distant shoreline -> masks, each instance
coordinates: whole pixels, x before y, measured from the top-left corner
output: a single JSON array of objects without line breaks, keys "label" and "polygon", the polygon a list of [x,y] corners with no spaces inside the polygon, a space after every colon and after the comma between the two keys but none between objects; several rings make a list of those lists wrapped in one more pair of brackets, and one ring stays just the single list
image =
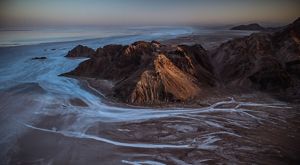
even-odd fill
[{"label": "distant shoreline", "polygon": [[173,38],[179,36],[191,34],[196,30],[192,27],[185,26],[187,27],[147,27],[135,28],[105,29],[91,29],[93,30],[85,29],[79,29],[75,30],[67,31],[63,29],[59,29],[52,31],[24,31],[0,31],[3,37],[0,41],[0,48],[11,47],[15,47],[33,45],[53,44],[60,43],[69,43],[76,42],[81,43],[100,40],[131,37],[144,37],[139,40],[145,40],[145,37],[151,39],[168,38]]},{"label": "distant shoreline", "polygon": [[0,45],[0,49],[11,48],[21,47],[38,46],[49,46],[59,44],[71,44],[75,45],[82,44],[88,44],[91,42],[102,42],[102,40],[117,39],[125,39],[129,37],[136,37],[138,38],[134,41],[142,40],[147,41],[157,40],[162,42],[165,43],[165,42],[178,44],[179,43],[185,43],[187,42],[195,44],[199,44],[203,42],[206,42],[206,39],[218,40],[220,39],[222,40],[217,42],[224,42],[225,37],[232,39],[232,38],[242,36],[250,35],[254,31],[244,31],[241,33],[237,31],[233,32],[229,30],[223,30],[228,32],[229,33],[236,33],[234,34],[229,34],[225,36],[220,37],[219,38],[217,33],[215,37],[212,36],[215,34],[204,34],[192,33],[173,35],[169,35],[163,36],[153,37],[153,39],[139,39],[140,34],[130,35],[114,36],[106,37],[98,38],[100,37],[84,39],[73,40],[59,41],[47,42],[28,44],[23,44],[15,45],[17,44],[7,45]]},{"label": "distant shoreline", "polygon": [[124,36],[115,36],[109,37],[97,38],[81,39],[77,40],[61,41],[46,42],[31,44],[26,44],[14,45],[6,46],[0,45],[0,48],[9,48],[14,47],[31,46],[35,46],[42,45],[40,46],[47,45],[58,44],[67,43],[65,44],[70,43],[75,43],[80,42],[80,43],[84,42],[95,41],[103,39],[112,38],[124,38],[132,36],[136,36],[134,35],[128,35]]}]

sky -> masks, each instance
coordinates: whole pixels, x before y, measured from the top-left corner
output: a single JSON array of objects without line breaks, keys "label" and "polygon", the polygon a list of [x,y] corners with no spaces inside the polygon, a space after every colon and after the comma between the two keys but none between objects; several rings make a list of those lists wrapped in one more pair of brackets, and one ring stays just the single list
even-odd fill
[{"label": "sky", "polygon": [[62,26],[75,25],[79,26],[98,25],[211,25],[234,24],[251,23],[255,22],[269,24],[285,24],[291,22],[300,16],[300,0],[0,0],[0,26]]}]

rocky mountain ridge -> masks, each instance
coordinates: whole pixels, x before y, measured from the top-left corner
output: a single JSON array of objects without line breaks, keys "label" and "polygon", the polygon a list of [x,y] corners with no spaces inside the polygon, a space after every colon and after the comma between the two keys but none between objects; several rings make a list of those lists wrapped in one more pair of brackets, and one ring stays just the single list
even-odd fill
[{"label": "rocky mountain ridge", "polygon": [[153,104],[165,102],[180,102],[192,99],[200,93],[201,89],[207,86],[214,86],[215,81],[207,53],[200,45],[189,46],[183,45],[174,46],[168,45],[163,45],[155,41],[151,42],[145,42],[141,41],[125,46],[119,45],[107,45],[102,48],[98,48],[92,58],[82,63],[74,70],[63,75],[68,75],[84,77],[89,77],[114,81],[115,86],[111,89],[113,97],[120,101],[135,104]]},{"label": "rocky mountain ridge", "polygon": [[[99,79],[104,79],[113,82],[113,86],[109,90],[108,97],[125,103],[142,105],[171,103],[178,102],[185,102],[201,98],[210,97],[206,94],[211,90],[218,90],[222,88],[232,89],[237,88],[263,91],[295,100],[300,101],[299,81],[300,69],[300,19],[297,20],[285,28],[272,33],[268,32],[255,33],[246,37],[231,40],[222,44],[217,48],[209,52],[204,49],[201,45],[165,45],[155,41],[149,42],[139,41],[129,45],[108,45],[98,49],[90,55],[90,59],[81,63],[75,70],[64,74],[66,76],[71,76],[93,78],[95,82]],[[76,47],[72,57],[81,56],[83,52],[93,52],[84,47]],[[85,57],[87,53],[83,53]]]}]

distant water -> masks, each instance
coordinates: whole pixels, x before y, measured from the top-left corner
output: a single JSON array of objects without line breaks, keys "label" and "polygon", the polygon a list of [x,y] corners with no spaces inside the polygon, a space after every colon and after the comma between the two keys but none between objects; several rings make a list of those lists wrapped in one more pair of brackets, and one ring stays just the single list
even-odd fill
[{"label": "distant water", "polygon": [[24,45],[30,45],[44,43],[58,42],[73,41],[91,39],[95,39],[111,37],[117,37],[139,35],[144,35],[156,37],[173,36],[183,35],[188,34],[193,32],[193,28],[189,27],[184,27],[152,26],[145,26],[143,27],[104,27],[66,28],[4,28],[0,29],[0,47],[6,47]]}]

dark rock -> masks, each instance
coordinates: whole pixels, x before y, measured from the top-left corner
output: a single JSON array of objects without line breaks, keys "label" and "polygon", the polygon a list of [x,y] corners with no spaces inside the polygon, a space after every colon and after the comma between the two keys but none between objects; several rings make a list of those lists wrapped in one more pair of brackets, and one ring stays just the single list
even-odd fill
[{"label": "dark rock", "polygon": [[293,74],[299,77],[300,79],[300,60],[296,60],[294,61],[288,62],[284,65],[287,65],[285,66],[287,70],[287,72],[290,72],[288,73]]},{"label": "dark rock", "polygon": [[44,60],[48,58],[46,57],[34,57],[30,59],[34,60]]},{"label": "dark rock", "polygon": [[248,87],[255,86],[259,87],[261,89],[269,89],[286,88],[291,85],[290,73],[296,74],[300,72],[298,70],[299,66],[300,54],[299,19],[284,29],[283,29],[274,33],[256,33],[246,37],[232,40],[223,44],[213,52],[212,51],[213,62],[216,75],[223,84]]},{"label": "dark rock", "polygon": [[65,57],[90,57],[96,52],[93,49],[86,46],[79,45],[77,46],[70,51],[68,53]]},{"label": "dark rock", "polygon": [[289,75],[275,58],[271,57],[262,57],[261,59],[257,61],[255,72],[250,75],[249,78],[253,83],[258,85],[259,89],[264,90],[272,90],[280,88],[286,88],[290,86],[291,84],[290,76]]}]

